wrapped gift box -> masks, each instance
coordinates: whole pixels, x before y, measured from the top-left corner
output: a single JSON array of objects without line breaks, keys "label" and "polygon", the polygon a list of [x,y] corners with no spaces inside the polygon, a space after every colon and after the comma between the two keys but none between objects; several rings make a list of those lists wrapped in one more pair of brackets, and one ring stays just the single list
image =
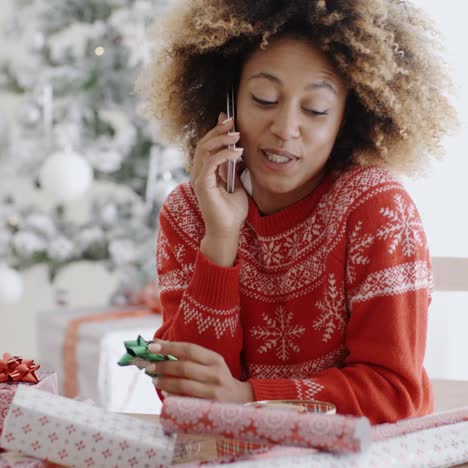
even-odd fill
[{"label": "wrapped gift box", "polygon": [[175,437],[166,435],[159,424],[140,420],[129,416],[108,412],[96,406],[22,386],[18,389],[8,411],[0,444],[3,448],[66,466],[127,467],[150,467],[167,466],[171,463],[175,444]]},{"label": "wrapped gift box", "polygon": [[57,374],[53,372],[39,371],[37,373],[39,380],[39,382],[35,384],[20,382],[8,382],[0,383],[0,436],[2,432],[3,423],[15,394],[20,386],[24,386],[28,387],[33,386],[47,392],[58,394],[58,387]]},{"label": "wrapped gift box", "polygon": [[[162,317],[149,306],[125,306],[123,307],[104,307],[74,310],[70,309],[43,311],[38,314],[37,325],[39,359],[43,365],[58,371],[60,393],[72,398],[78,395],[92,400],[104,409],[117,412],[158,414],[161,409],[161,403],[155,392],[150,378],[133,366],[119,367],[116,363],[125,351],[123,341],[139,334],[148,340],[153,338],[154,332],[162,325]],[[66,354],[74,359],[72,365],[66,362]],[[67,392],[66,385],[74,381],[73,388]],[[73,331],[72,339],[68,338]]]}]

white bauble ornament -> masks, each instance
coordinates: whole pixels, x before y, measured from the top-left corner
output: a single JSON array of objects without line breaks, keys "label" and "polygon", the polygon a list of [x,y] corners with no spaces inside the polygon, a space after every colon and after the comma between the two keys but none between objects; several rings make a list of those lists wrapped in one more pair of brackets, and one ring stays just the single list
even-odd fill
[{"label": "white bauble ornament", "polygon": [[93,171],[88,161],[78,154],[69,150],[57,152],[48,157],[45,162],[40,171],[39,177],[42,187],[61,201],[66,202],[72,201],[82,196],[89,188],[93,179]]},{"label": "white bauble ornament", "polygon": [[23,294],[23,282],[21,277],[19,273],[15,270],[8,267],[4,265],[0,265],[0,303],[5,304],[12,304],[18,302],[21,298]]}]

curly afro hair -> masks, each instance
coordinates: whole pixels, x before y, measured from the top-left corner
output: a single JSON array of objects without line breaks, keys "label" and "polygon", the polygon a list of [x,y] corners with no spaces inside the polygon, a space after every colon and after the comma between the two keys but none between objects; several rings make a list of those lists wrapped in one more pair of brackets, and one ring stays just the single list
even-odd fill
[{"label": "curly afro hair", "polygon": [[137,89],[145,98],[149,114],[161,121],[161,135],[166,141],[182,143],[190,161],[198,140],[215,125],[220,111],[224,109],[226,84],[233,77],[239,77],[242,66],[249,54],[258,47],[266,48],[271,41],[286,35],[309,39],[328,57],[349,88],[345,121],[330,158],[330,169],[342,171],[351,164],[384,166],[410,175],[425,167],[428,155],[441,156],[443,152],[441,138],[457,125],[457,117],[448,97],[454,88],[444,66],[440,39],[431,22],[422,11],[406,1],[390,0],[243,0],[181,0],[151,29],[159,46],[158,52],[137,83]]}]

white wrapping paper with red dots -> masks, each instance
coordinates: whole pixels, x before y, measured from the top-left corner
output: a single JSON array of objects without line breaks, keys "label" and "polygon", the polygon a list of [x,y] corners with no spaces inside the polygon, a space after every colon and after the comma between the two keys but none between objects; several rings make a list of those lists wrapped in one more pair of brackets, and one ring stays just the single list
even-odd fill
[{"label": "white wrapping paper with red dots", "polygon": [[175,437],[166,435],[160,425],[119,414],[109,412],[91,405],[44,392],[33,388],[20,387],[16,393],[5,420],[0,446],[7,449],[62,465],[78,467],[164,467],[171,463],[175,442]]}]

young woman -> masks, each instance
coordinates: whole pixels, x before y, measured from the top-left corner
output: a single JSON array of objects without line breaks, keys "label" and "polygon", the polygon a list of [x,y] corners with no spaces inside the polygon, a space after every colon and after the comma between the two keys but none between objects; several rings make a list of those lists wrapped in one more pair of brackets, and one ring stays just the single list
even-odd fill
[{"label": "young woman", "polygon": [[[428,413],[433,409],[431,386],[423,366],[431,288],[431,266],[426,237],[416,206],[391,171],[412,173],[426,164],[427,153],[440,153],[440,139],[456,120],[445,95],[449,81],[440,65],[425,16],[407,2],[387,0],[330,0],[260,1],[198,0],[180,3],[167,18],[165,29],[158,25],[162,48],[141,84],[154,116],[162,117],[166,136],[183,140],[191,166],[191,181],[172,191],[161,210],[157,260],[164,323],[156,333],[152,351],[175,355],[179,360],[148,365],[148,370],[161,376],[153,382],[163,395],[168,393],[233,402],[273,399],[316,399],[334,403],[339,413],[367,416],[374,424]],[[234,193],[227,193],[224,177],[226,163],[243,157]],[[227,87],[234,81],[237,113],[235,123],[224,114]]]}]

